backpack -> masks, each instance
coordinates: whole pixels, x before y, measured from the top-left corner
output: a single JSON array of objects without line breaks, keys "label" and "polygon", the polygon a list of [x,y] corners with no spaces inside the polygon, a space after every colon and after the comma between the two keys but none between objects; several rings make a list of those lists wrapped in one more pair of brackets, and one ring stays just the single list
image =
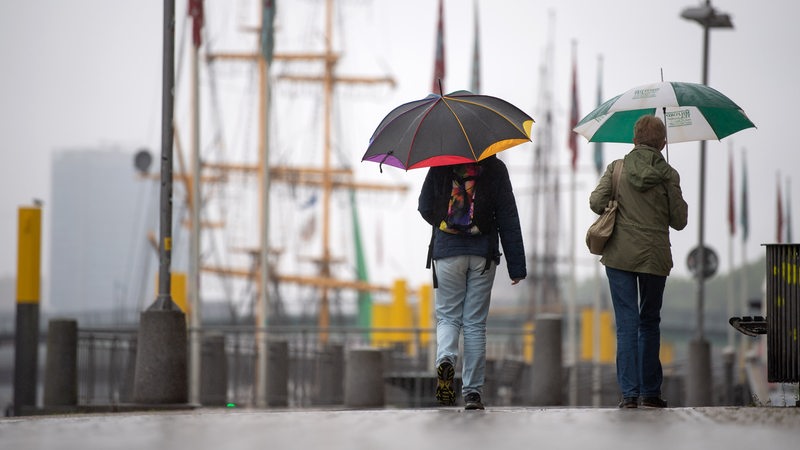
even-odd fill
[{"label": "backpack", "polygon": [[475,197],[477,189],[477,183],[482,167],[476,164],[463,164],[453,167],[452,184],[446,215],[439,225],[440,230],[451,234],[470,235],[482,234],[475,221]]}]

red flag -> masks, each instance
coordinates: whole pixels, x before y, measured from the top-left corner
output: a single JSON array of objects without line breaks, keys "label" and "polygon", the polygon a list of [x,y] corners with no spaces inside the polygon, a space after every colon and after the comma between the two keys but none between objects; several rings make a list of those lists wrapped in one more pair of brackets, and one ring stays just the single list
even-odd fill
[{"label": "red flag", "polygon": [[778,243],[782,243],[783,227],[783,218],[782,201],[781,197],[780,182],[778,178],[777,187],[777,214],[776,241]]},{"label": "red flag", "polygon": [[734,235],[736,231],[735,211],[734,188],[734,169],[733,165],[732,152],[729,152],[729,174],[728,209],[728,213],[729,231],[730,235]]},{"label": "red flag", "polygon": [[742,169],[743,173],[742,177],[741,203],[740,212],[740,223],[742,227],[742,241],[744,242],[748,240],[749,234],[749,207],[747,183],[747,171],[745,150],[742,150]]},{"label": "red flag", "polygon": [[444,46],[443,6],[443,0],[439,0],[438,13],[438,19],[436,41],[436,45],[434,71],[431,92],[435,93],[438,92],[443,96],[442,88],[440,82],[444,79],[445,75]]},{"label": "red flag", "polygon": [[203,5],[203,0],[189,0],[188,5],[188,15],[193,18],[192,27],[192,33],[193,43],[196,48],[199,48],[201,44],[201,32],[204,20]]},{"label": "red flag", "polygon": [[571,151],[571,163],[573,171],[576,170],[578,155],[578,147],[577,134],[573,130],[577,125],[579,119],[578,114],[578,103],[577,80],[577,74],[575,50],[576,45],[573,42],[573,57],[572,80],[571,96],[572,96],[571,104],[569,133],[568,138],[568,145]]}]

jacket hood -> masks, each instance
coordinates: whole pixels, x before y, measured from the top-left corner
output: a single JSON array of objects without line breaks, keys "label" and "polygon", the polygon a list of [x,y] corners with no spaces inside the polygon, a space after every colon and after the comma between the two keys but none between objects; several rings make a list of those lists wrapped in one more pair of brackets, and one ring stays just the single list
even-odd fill
[{"label": "jacket hood", "polygon": [[624,157],[624,173],[633,187],[639,191],[643,192],[668,180],[672,169],[663,157],[660,151],[655,148],[645,145],[638,145]]}]

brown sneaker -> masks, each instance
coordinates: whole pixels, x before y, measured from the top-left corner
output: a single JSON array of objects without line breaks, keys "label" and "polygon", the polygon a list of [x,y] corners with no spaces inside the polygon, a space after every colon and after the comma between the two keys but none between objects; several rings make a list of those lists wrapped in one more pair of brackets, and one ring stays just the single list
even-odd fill
[{"label": "brown sneaker", "polygon": [[634,408],[638,408],[638,398],[634,397],[626,397],[621,400],[618,406],[619,408],[623,409]]}]

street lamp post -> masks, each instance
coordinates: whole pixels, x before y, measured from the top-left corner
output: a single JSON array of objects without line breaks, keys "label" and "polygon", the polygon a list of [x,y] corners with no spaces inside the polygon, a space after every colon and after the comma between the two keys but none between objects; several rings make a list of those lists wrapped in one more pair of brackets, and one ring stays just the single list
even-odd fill
[{"label": "street lamp post", "polygon": [[159,265],[158,296],[148,309],[140,314],[134,378],[133,401],[140,404],[185,404],[188,400],[187,359],[187,335],[185,315],[173,301],[171,293],[172,216],[173,160],[174,72],[175,0],[163,0],[162,104],[161,167]]},{"label": "street lamp post", "polygon": [[[706,140],[700,141],[698,246],[697,289],[697,323],[696,334],[689,347],[689,361],[686,385],[686,400],[687,406],[708,406],[712,404],[711,391],[711,381],[710,346],[704,335],[704,293],[705,271],[704,221],[705,211],[705,184]],[[729,15],[719,12],[711,6],[710,0],[706,0],[704,6],[686,8],[681,12],[681,17],[699,23],[703,28],[703,53],[702,84],[707,85],[708,77],[709,32],[711,28],[734,28]]]}]

